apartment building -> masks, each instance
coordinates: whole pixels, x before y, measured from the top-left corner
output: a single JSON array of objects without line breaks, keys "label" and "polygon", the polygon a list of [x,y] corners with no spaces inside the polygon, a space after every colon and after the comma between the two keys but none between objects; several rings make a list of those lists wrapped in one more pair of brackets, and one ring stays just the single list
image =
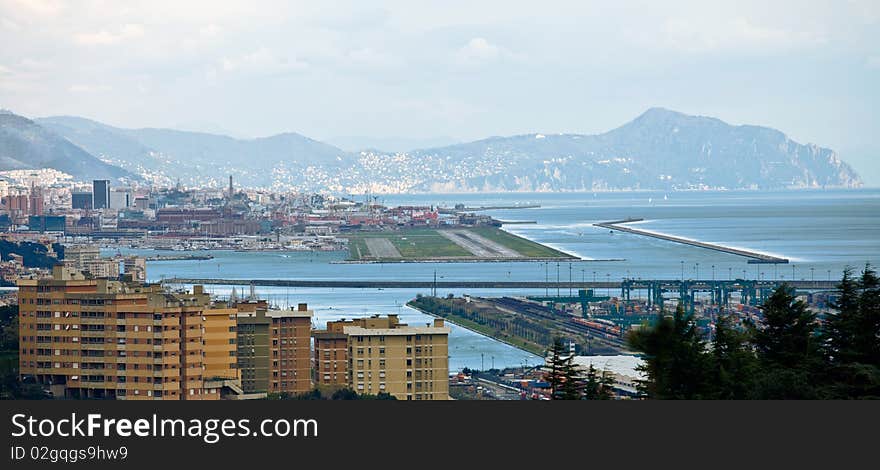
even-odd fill
[{"label": "apartment building", "polygon": [[118,260],[101,257],[99,247],[92,245],[71,245],[65,247],[64,265],[73,270],[88,273],[91,277],[100,278],[118,278],[120,274],[120,264]]},{"label": "apartment building", "polygon": [[214,303],[201,286],[194,286],[192,292],[167,292],[158,285],[90,278],[70,268],[55,266],[52,279],[18,280],[20,316],[20,374],[24,380],[34,380],[50,389],[56,397],[94,399],[159,400],[202,400],[219,399],[224,392],[240,393],[236,353],[235,317],[237,310],[223,303]]},{"label": "apartment building", "polygon": [[236,318],[238,337],[238,366],[242,376],[242,388],[245,393],[288,393],[295,394],[307,392],[312,388],[311,377],[311,347],[310,343],[311,321],[313,313],[304,302],[299,304],[296,309],[284,310],[269,309],[264,304],[246,302],[241,305]]},{"label": "apartment building", "polygon": [[433,323],[422,326],[411,326],[400,322],[397,315],[382,317],[376,315],[368,318],[328,322],[327,329],[314,332],[316,383],[325,385],[348,386],[360,394],[375,394],[386,392],[402,400],[448,400],[448,337],[450,330],[441,319],[435,319]]}]

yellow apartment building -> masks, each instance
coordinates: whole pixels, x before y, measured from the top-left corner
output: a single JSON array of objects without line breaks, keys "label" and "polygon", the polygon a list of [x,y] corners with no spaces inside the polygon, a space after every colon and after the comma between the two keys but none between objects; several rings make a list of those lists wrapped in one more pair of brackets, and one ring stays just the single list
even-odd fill
[{"label": "yellow apartment building", "polygon": [[[360,394],[390,393],[400,400],[448,400],[448,337],[450,330],[441,319],[436,319],[430,324],[415,326],[400,323],[397,315],[382,317],[377,315],[368,318],[328,322],[327,329],[314,332],[316,384],[348,386]],[[345,350],[340,347],[342,339],[346,345]]]},{"label": "yellow apartment building", "polygon": [[200,286],[195,286],[192,292],[169,292],[157,285],[87,278],[80,272],[59,266],[54,269],[52,279],[18,280],[19,294],[20,375],[24,378],[32,379],[52,390],[56,397],[93,399],[158,400],[202,400],[219,399],[222,391],[240,392],[236,354],[235,309],[213,302]]}]

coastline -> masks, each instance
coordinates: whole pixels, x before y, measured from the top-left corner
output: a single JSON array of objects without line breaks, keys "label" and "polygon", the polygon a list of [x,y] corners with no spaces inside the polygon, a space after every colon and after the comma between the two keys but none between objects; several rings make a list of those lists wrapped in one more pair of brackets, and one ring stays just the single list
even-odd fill
[{"label": "coastline", "polygon": [[405,304],[407,307],[434,318],[440,318],[462,328],[490,339],[507,345],[536,356],[541,357],[540,355],[521,346],[500,338],[493,337],[475,329],[462,324],[452,319],[452,318],[440,316],[413,305],[408,302]]}]

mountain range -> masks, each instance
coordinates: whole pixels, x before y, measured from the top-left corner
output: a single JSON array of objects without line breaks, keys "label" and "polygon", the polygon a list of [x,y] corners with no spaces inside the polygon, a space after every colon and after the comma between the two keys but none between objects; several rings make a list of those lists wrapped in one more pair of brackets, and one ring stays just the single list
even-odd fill
[{"label": "mountain range", "polygon": [[45,128],[31,120],[6,111],[0,111],[0,170],[16,170],[50,168],[65,172],[79,179],[139,180],[138,176],[116,166],[103,162],[64,137]]},{"label": "mountain range", "polygon": [[764,189],[819,187],[860,187],[861,179],[833,150],[791,140],[782,132],[766,127],[728,124],[715,118],[689,115],[654,107],[625,125],[601,134],[526,134],[401,152],[377,150],[346,151],[292,132],[257,139],[238,139],[221,135],[165,129],[122,129],[79,117],[63,116],[30,120],[8,113],[0,116],[0,169],[53,167],[84,180],[108,176],[160,185],[181,184],[223,187],[229,174],[242,186],[347,193],[454,192],[487,191],[572,191],[717,188],[737,189],[741,188]]}]

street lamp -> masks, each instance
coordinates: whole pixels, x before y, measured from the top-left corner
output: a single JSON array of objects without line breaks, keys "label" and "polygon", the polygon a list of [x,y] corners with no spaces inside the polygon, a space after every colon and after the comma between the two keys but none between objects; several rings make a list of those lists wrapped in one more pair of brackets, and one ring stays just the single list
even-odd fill
[{"label": "street lamp", "polygon": [[560,263],[558,262],[556,263],[557,271],[557,277],[556,281],[557,287],[557,297],[561,296],[560,295]]},{"label": "street lamp", "polygon": [[545,261],[544,263],[545,267],[545,297],[549,297],[549,261]]},{"label": "street lamp", "polygon": [[684,261],[682,260],[680,261],[681,265],[681,280],[683,283],[684,273]]}]

